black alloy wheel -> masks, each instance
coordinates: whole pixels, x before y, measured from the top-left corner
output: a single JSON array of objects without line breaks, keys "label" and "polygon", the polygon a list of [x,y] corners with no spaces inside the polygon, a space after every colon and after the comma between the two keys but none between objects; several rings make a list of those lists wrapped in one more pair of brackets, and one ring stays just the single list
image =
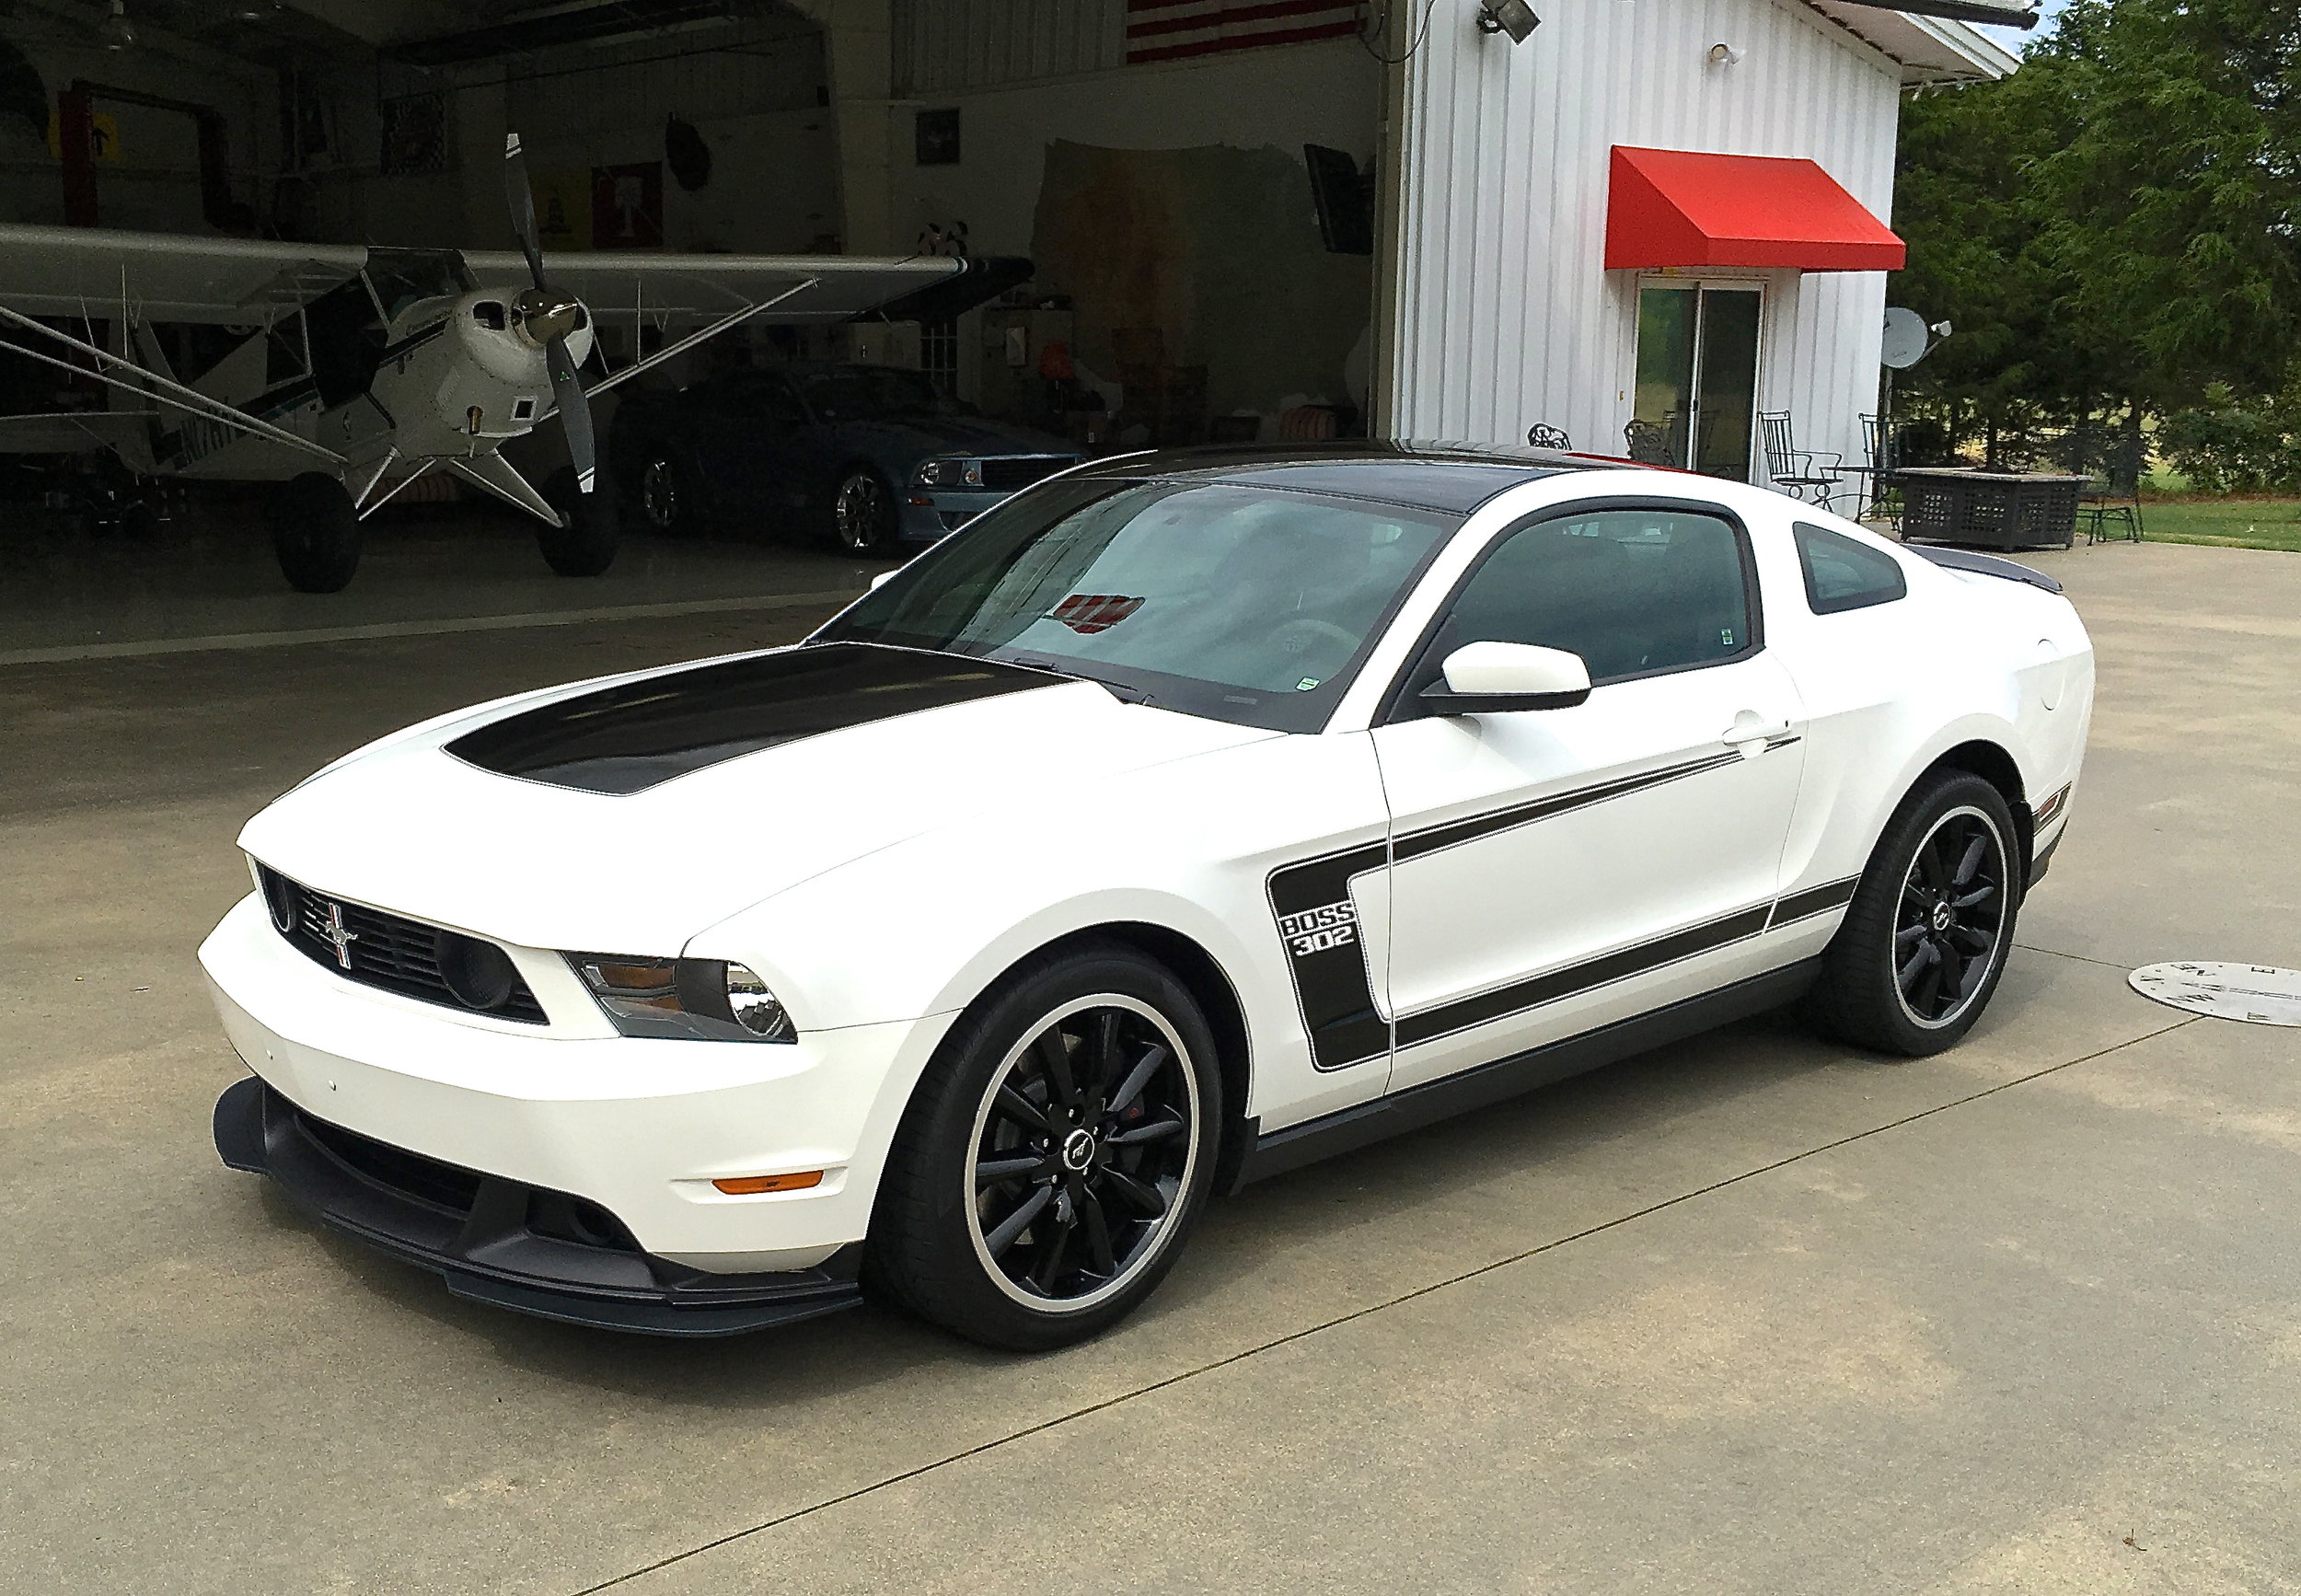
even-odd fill
[{"label": "black alloy wheel", "polygon": [[1906,798],[1884,830],[1841,925],[1825,952],[1809,1007],[1826,1031],[1859,1046],[1912,1057],[1941,1051],[1960,1040],[1980,1017],[1996,989],[2010,951],[2021,896],[2020,859],[2010,808],[1995,785],[1970,772],[1948,769],[1929,774]]},{"label": "black alloy wheel", "polygon": [[893,492],[876,470],[861,466],[850,470],[840,479],[831,500],[830,523],[834,539],[842,550],[854,556],[877,557],[893,552],[897,538],[898,511]]},{"label": "black alloy wheel", "polygon": [[1942,816],[1920,846],[1903,883],[1895,932],[1896,986],[1905,1013],[1919,1025],[1937,1026],[1951,1023],[1975,995],[1980,980],[1995,961],[2006,915],[2007,875],[2003,838],[1980,811],[1965,806]]},{"label": "black alloy wheel", "polygon": [[1158,1251],[1190,1180],[1202,1104],[1180,1039],[1149,1007],[1119,994],[1099,994],[1067,1004],[1011,1050],[977,1108],[970,1181],[977,1257],[1004,1290],[1027,1306],[1088,1307],[1116,1292]]},{"label": "black alloy wheel", "polygon": [[667,452],[652,455],[641,473],[638,485],[638,508],[650,527],[662,535],[682,535],[697,529],[700,519],[693,489],[680,465]]},{"label": "black alloy wheel", "polygon": [[1178,1255],[1211,1185],[1221,1095],[1213,1037],[1191,994],[1164,968],[1122,944],[1093,943],[1028,961],[968,1009],[944,1038],[906,1112],[879,1188],[865,1259],[865,1285],[914,1313],[982,1344],[1011,1350],[1041,1350],[1081,1341],[1115,1323],[1150,1295]]}]

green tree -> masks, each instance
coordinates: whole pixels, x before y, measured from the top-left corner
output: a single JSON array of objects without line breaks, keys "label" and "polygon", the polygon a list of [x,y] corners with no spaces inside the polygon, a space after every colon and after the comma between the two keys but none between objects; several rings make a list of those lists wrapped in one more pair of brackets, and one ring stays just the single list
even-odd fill
[{"label": "green tree", "polygon": [[1911,245],[1909,269],[1893,283],[1892,297],[1957,325],[1957,335],[1913,375],[1912,388],[1971,434],[2045,415],[2061,421],[2122,411],[2133,424],[2203,404],[2209,387],[2247,401],[2284,388],[2301,319],[2301,6],[2267,0],[2074,0],[2051,36],[2032,46],[2020,70],[2004,82],[1916,98],[1904,110],[1896,222]]}]

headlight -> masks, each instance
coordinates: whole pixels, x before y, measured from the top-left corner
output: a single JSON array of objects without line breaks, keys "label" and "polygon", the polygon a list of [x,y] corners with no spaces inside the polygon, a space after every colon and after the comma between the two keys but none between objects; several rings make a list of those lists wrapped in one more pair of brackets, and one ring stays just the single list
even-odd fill
[{"label": "headlight", "polygon": [[666,959],[596,954],[572,954],[564,955],[619,1031],[625,1035],[688,1039],[793,1042],[796,1035],[786,1011],[758,976],[742,964],[703,959]]},{"label": "headlight", "polygon": [[935,458],[922,462],[917,468],[914,478],[915,485],[923,487],[956,488],[979,485],[981,481],[981,462],[959,458]]}]

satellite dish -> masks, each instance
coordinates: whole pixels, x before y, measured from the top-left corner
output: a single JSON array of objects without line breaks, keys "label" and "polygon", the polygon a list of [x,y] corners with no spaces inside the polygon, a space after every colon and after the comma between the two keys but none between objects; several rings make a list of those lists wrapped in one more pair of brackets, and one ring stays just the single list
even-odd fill
[{"label": "satellite dish", "polygon": [[1884,365],[1897,369],[1905,369],[1916,364],[1927,351],[1929,344],[1929,329],[1920,314],[1906,307],[1891,306],[1885,311],[1880,358]]}]

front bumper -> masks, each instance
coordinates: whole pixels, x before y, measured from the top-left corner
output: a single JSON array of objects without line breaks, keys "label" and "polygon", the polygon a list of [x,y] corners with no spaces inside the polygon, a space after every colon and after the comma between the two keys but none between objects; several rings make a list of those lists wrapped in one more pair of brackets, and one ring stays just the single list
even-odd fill
[{"label": "front bumper", "polygon": [[859,1302],[859,1244],[843,1248],[815,1268],[748,1276],[709,1274],[644,1253],[607,1210],[572,1197],[410,1154],[310,1116],[252,1075],[228,1087],[214,1106],[214,1133],[219,1154],[231,1168],[269,1176],[310,1217],[354,1240],[439,1274],[457,1296],[551,1319],[640,1333],[680,1336],[723,1336],[789,1324],[837,1311]]},{"label": "front bumper", "polygon": [[901,504],[900,537],[906,543],[936,541],[1012,495],[1010,491],[952,490],[912,487],[904,492]]},{"label": "front bumper", "polygon": [[[687,1274],[732,1279],[746,1292],[827,1269],[866,1235],[880,1173],[909,1093],[952,1016],[806,1032],[792,1045],[624,1038],[546,990],[549,1028],[499,1022],[356,984],[305,957],[276,932],[253,894],[227,914],[200,951],[224,1027],[237,1052],[289,1115],[358,1137],[474,1179],[595,1206],[651,1270],[643,1282],[624,1268],[616,1287],[663,1305]],[[474,1231],[475,1254],[454,1250],[462,1227],[378,1227],[330,1198],[306,1200],[324,1220],[460,1280],[457,1290],[516,1306],[502,1279],[470,1269],[501,1255],[497,1242]],[[820,1183],[809,1189],[737,1196],[718,1191],[715,1179],[820,1170]],[[520,1264],[521,1290],[587,1291],[590,1278]],[[250,1151],[273,1145],[244,1135],[225,1150],[227,1162],[267,1172],[296,1190],[287,1172]],[[558,1315],[621,1324],[628,1313]],[[676,1301],[700,1302],[691,1281]],[[673,1325],[699,1324],[684,1309]]]}]

